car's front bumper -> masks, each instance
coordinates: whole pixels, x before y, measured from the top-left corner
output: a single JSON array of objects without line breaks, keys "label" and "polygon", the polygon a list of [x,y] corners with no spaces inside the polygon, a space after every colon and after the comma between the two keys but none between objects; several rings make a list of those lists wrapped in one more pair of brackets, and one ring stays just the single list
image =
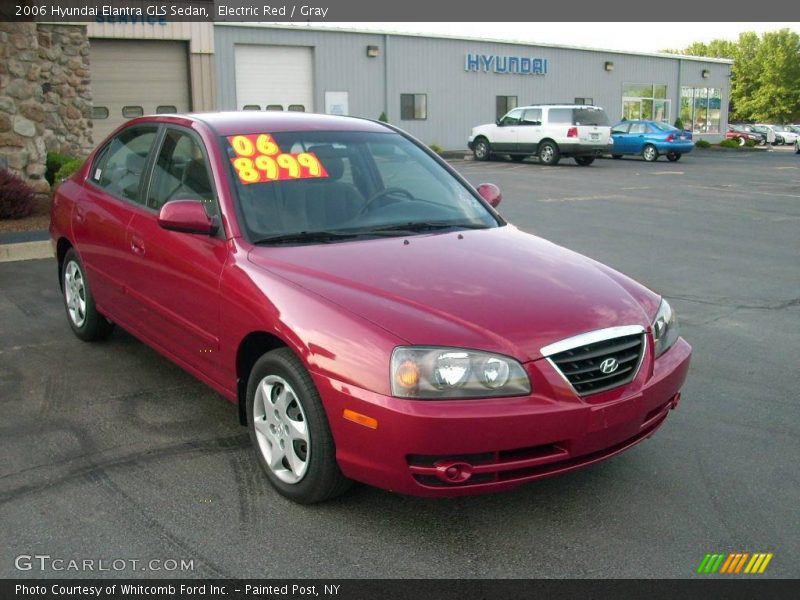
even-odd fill
[{"label": "car's front bumper", "polygon": [[[635,379],[625,386],[580,399],[552,365],[544,359],[526,364],[535,392],[525,397],[452,401],[411,401],[381,395],[315,374],[314,379],[320,391],[337,448],[337,459],[345,476],[392,491],[421,496],[453,496],[504,490],[525,482],[579,468],[618,454],[650,435],[662,424],[670,410],[677,405],[690,362],[691,348],[681,337],[669,351],[655,361],[649,349]],[[377,420],[377,427],[373,429],[343,418],[345,408]],[[456,479],[469,475],[464,481],[453,481],[453,466],[459,473]]]}]

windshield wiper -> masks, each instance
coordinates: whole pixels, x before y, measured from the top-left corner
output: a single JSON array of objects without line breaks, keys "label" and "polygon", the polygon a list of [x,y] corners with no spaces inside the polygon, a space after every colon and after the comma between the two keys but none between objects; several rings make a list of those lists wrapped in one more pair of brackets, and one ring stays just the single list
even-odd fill
[{"label": "windshield wiper", "polygon": [[428,222],[418,222],[400,223],[378,227],[364,232],[367,234],[375,234],[397,232],[406,232],[417,233],[450,229],[489,229],[488,225],[482,223],[460,222],[445,222],[432,221]]},{"label": "windshield wiper", "polygon": [[259,245],[290,243],[328,243],[358,237],[358,234],[332,231],[310,231],[271,235],[257,240],[252,243]]}]

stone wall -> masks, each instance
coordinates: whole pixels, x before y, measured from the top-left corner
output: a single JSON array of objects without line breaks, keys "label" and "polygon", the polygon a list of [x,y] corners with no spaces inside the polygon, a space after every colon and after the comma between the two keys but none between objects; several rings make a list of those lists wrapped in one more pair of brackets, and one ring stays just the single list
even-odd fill
[{"label": "stone wall", "polygon": [[0,22],[0,165],[25,178],[38,193],[49,192],[49,186],[44,178],[46,153],[53,151],[80,157],[85,156],[91,149],[91,111],[92,105],[89,62],[89,45],[85,25],[58,25]]}]

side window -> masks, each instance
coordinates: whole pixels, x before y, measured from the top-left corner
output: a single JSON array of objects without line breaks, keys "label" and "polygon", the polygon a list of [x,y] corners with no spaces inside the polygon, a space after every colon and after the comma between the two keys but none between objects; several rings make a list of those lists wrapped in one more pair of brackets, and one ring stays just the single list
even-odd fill
[{"label": "side window", "polygon": [[633,123],[630,127],[630,134],[642,134],[646,133],[647,129],[646,125],[643,123]]},{"label": "side window", "polygon": [[611,129],[611,133],[614,134],[623,134],[627,133],[630,126],[630,123],[622,123],[618,125],[617,125]]},{"label": "side window", "polygon": [[542,110],[539,108],[535,109],[529,109],[525,110],[522,116],[521,125],[528,125],[539,126],[543,123],[541,122],[542,116]]},{"label": "side window", "polygon": [[503,117],[501,121],[501,125],[505,126],[509,126],[518,125],[522,116],[522,109],[515,109]]},{"label": "side window", "polygon": [[203,201],[209,215],[216,214],[216,205],[207,162],[199,141],[191,134],[175,129],[168,129],[158,154],[148,195],[148,206],[158,210],[167,202],[174,199]]},{"label": "side window", "polygon": [[550,108],[548,111],[548,120],[550,124],[560,124],[573,125],[573,112],[571,108]]},{"label": "side window", "polygon": [[148,155],[156,137],[157,127],[144,126],[126,129],[111,141],[102,154],[102,158],[95,164],[91,177],[92,181],[109,193],[130,200],[141,203],[139,191]]}]

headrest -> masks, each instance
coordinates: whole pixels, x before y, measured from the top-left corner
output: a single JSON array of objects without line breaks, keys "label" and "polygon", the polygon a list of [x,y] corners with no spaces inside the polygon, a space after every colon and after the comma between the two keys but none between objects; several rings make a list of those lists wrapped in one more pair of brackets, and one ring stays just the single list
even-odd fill
[{"label": "headrest", "polygon": [[330,144],[320,144],[308,148],[308,152],[314,153],[323,165],[329,176],[328,180],[338,180],[344,175],[344,162],[337,150]]}]

